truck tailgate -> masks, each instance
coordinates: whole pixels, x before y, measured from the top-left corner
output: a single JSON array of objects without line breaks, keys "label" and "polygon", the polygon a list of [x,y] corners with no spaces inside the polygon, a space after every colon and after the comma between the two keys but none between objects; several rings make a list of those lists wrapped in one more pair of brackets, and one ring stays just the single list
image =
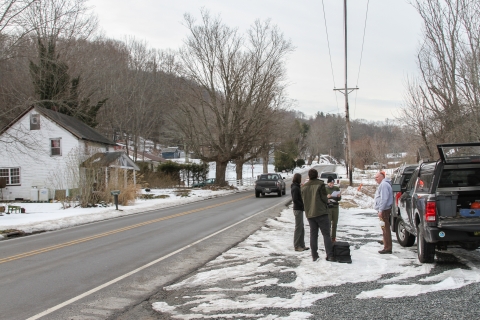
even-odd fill
[{"label": "truck tailgate", "polygon": [[480,232],[480,217],[446,217],[439,219],[437,225],[439,228],[455,230],[470,232]]}]

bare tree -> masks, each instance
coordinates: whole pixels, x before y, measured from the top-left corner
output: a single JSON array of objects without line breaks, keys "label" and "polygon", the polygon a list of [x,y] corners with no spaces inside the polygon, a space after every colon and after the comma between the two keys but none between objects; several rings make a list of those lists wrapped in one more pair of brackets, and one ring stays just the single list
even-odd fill
[{"label": "bare tree", "polygon": [[44,41],[51,41],[56,42],[60,40],[67,41],[74,40],[87,39],[91,37],[97,29],[98,21],[95,15],[93,15],[90,9],[87,5],[87,0],[37,0],[32,3],[22,15],[23,25],[26,31],[30,30],[34,33],[35,37]]},{"label": "bare tree", "polygon": [[364,137],[364,138],[356,140],[352,142],[352,150],[354,162],[354,166],[360,168],[364,168],[365,165],[371,163],[375,159],[374,154],[374,145],[373,145],[370,137]]},{"label": "bare tree", "polygon": [[406,103],[400,116],[404,123],[412,129],[432,155],[433,144],[441,142],[471,141],[480,139],[480,116],[479,112],[480,102],[479,78],[480,62],[480,2],[472,0],[417,0],[412,3],[424,21],[424,40],[418,52],[417,60],[420,76],[418,80],[408,82],[407,87],[407,96]]},{"label": "bare tree", "polygon": [[184,70],[186,95],[179,104],[178,116],[175,120],[190,146],[203,161],[216,161],[216,182],[224,185],[226,167],[230,160],[242,158],[256,146],[260,146],[265,127],[269,122],[273,111],[281,109],[283,101],[284,58],[292,49],[290,42],[284,39],[282,33],[268,22],[263,23],[256,21],[245,36],[239,35],[236,29],[229,28],[218,18],[213,19],[207,11],[201,11],[201,24],[197,25],[195,19],[186,13],[185,18],[186,25],[190,33],[185,42],[185,46],[180,52]]},{"label": "bare tree", "polygon": [[173,57],[163,52],[149,48],[144,41],[139,41],[131,37],[126,39],[124,48],[126,52],[125,61],[116,66],[110,66],[115,71],[116,77],[108,80],[109,86],[108,95],[113,98],[106,105],[105,116],[109,119],[109,123],[103,122],[107,126],[111,126],[113,131],[120,135],[127,145],[131,142],[133,143],[133,158],[135,159],[139,151],[144,149],[142,145],[146,139],[158,140],[159,128],[163,124],[168,105],[171,87],[168,82],[171,76],[164,71],[173,72],[176,67],[172,62]]},{"label": "bare tree", "polygon": [[18,53],[17,48],[20,43],[31,30],[24,25],[23,16],[26,10],[38,0],[4,0],[0,2],[0,61],[12,58]]}]

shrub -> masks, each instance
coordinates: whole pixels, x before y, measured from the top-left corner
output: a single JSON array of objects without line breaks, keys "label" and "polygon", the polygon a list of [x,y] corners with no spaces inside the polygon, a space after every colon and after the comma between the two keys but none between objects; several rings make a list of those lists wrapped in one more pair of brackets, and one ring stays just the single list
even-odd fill
[{"label": "shrub", "polygon": [[305,165],[305,163],[306,163],[304,159],[297,159],[296,164],[297,167],[301,167]]}]

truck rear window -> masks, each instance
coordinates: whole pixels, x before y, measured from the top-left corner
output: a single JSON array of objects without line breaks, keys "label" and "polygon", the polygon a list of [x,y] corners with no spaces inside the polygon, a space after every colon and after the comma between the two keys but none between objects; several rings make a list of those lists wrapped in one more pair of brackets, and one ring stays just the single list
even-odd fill
[{"label": "truck rear window", "polygon": [[279,179],[278,175],[262,175],[260,178],[260,180],[277,180]]},{"label": "truck rear window", "polygon": [[480,169],[460,169],[462,170],[454,169],[444,169],[440,178],[438,187],[440,188],[459,187],[463,187],[480,186]]},{"label": "truck rear window", "polygon": [[330,175],[333,179],[337,179],[337,174],[335,173],[330,173],[328,174],[322,173],[320,178],[322,178],[323,180],[323,178],[327,179]]}]

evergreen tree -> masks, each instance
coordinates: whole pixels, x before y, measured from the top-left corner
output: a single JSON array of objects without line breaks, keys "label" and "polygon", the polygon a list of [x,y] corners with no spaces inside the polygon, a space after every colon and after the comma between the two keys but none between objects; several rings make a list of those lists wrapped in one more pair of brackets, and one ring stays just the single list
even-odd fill
[{"label": "evergreen tree", "polygon": [[61,100],[64,94],[67,90],[70,79],[68,73],[68,66],[59,60],[59,56],[55,54],[55,45],[54,41],[48,41],[46,47],[39,38],[38,43],[39,63],[36,64],[30,60],[30,71],[35,89],[35,92],[38,96],[40,105],[48,109],[53,109],[56,104],[55,102]]},{"label": "evergreen tree", "polygon": [[99,109],[106,103],[107,99],[102,100],[93,105],[90,105],[90,98],[85,98],[80,101],[78,89],[80,82],[80,76],[70,79],[68,64],[60,60],[60,56],[55,53],[55,40],[49,39],[46,46],[39,38],[38,40],[39,63],[37,64],[30,60],[30,72],[33,82],[35,88],[35,92],[38,96],[39,100],[38,105],[76,118],[94,128],[97,124],[96,117]]}]

